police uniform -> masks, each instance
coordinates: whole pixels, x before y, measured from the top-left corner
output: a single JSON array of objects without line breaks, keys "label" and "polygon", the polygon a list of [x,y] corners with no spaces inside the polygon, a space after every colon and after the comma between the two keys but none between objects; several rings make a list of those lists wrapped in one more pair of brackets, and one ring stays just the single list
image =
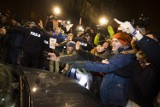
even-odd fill
[{"label": "police uniform", "polygon": [[37,66],[40,54],[42,54],[41,47],[42,49],[43,40],[43,36],[44,36],[42,32],[35,26],[31,28],[19,27],[14,28],[11,30],[15,30],[20,32],[24,34],[24,41],[22,47],[23,49],[21,61],[22,66],[32,67],[36,67],[37,69]]}]

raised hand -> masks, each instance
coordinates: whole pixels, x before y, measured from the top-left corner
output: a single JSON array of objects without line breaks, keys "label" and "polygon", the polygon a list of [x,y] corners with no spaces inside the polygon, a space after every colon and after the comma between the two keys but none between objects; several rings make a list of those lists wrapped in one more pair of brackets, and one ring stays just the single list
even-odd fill
[{"label": "raised hand", "polygon": [[59,61],[59,57],[56,56],[55,53],[50,53],[49,51],[48,55],[49,57],[47,59],[55,61]]},{"label": "raised hand", "polygon": [[120,25],[120,27],[122,30],[123,31],[127,33],[133,34],[135,30],[133,26],[132,26],[130,22],[127,21],[123,22],[120,21],[115,18],[114,20]]},{"label": "raised hand", "polygon": [[102,63],[109,64],[109,63],[108,59],[104,59],[106,60],[102,60]]},{"label": "raised hand", "polygon": [[76,43],[75,49],[78,50],[81,48],[80,42],[78,40]]},{"label": "raised hand", "polygon": [[132,26],[130,22],[126,21],[127,22],[122,22],[116,19],[113,19],[118,23],[118,25],[119,23],[121,28],[124,32],[129,33],[137,39],[135,40],[140,40],[144,37],[143,36],[139,31],[135,30],[133,26]]},{"label": "raised hand", "polygon": [[38,26],[39,26],[41,30],[43,28],[43,24],[42,20],[39,20]]}]

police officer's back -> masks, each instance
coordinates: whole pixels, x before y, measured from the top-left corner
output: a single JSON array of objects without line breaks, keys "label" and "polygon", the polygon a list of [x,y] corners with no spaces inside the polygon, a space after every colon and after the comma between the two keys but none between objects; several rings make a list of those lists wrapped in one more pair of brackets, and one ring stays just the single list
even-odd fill
[{"label": "police officer's back", "polygon": [[37,67],[37,63],[38,63],[39,56],[41,53],[42,52],[41,49],[43,42],[43,34],[34,22],[28,22],[27,25],[27,27],[18,27],[11,29],[14,30],[18,31],[22,33],[23,33],[24,38],[22,46],[23,50],[23,52],[21,62],[22,66],[33,67]]}]

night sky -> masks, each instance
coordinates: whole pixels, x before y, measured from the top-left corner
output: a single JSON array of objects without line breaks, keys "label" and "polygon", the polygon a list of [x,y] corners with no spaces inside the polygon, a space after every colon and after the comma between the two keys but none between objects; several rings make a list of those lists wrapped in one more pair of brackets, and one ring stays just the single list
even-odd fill
[{"label": "night sky", "polygon": [[[151,20],[151,24],[150,27],[152,31],[160,31],[160,11],[160,7],[158,1],[159,0],[109,0],[113,2],[111,9],[109,10],[112,15],[111,16],[118,18],[118,19],[123,21],[128,20],[130,20],[134,18],[138,18],[142,12],[143,13],[146,14],[150,19]],[[51,0],[1,0],[0,7],[0,12],[2,12],[7,9],[11,9],[14,10],[17,15],[20,15],[24,17],[28,17],[29,15],[29,10],[30,12],[32,8],[38,13],[42,16],[45,16],[49,10],[50,6],[51,8],[51,3],[50,5]],[[106,11],[108,10],[103,10]],[[57,1],[59,0],[55,0]]]},{"label": "night sky", "polygon": [[[158,0],[118,0],[116,1],[121,1],[117,3],[115,7],[116,7],[115,13],[115,17],[120,18],[120,19],[125,21],[126,20],[135,19],[133,18],[138,18],[142,13],[146,15],[150,18],[151,22],[150,27],[155,31],[160,31],[160,26],[159,28],[160,22],[160,17],[159,13],[160,9],[160,4],[159,6]],[[122,1],[124,2],[121,2]]]}]

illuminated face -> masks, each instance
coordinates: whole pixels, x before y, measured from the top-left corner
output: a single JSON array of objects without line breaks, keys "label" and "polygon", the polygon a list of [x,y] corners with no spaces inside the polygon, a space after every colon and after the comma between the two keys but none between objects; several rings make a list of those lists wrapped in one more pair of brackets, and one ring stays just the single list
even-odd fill
[{"label": "illuminated face", "polygon": [[73,36],[72,32],[71,34],[70,32],[68,35],[68,40],[72,40]]},{"label": "illuminated face", "polygon": [[99,52],[103,52],[104,51],[108,48],[109,44],[108,42],[104,42],[103,45],[97,45],[96,49],[98,53]]},{"label": "illuminated face", "polygon": [[105,49],[108,48],[109,44],[108,42],[104,42],[103,46]]},{"label": "illuminated face", "polygon": [[118,39],[114,38],[113,37],[112,44],[112,52],[115,53],[117,52],[119,48],[123,46],[119,41]]},{"label": "illuminated face", "polygon": [[99,52],[103,52],[104,51],[104,47],[100,45],[97,45],[96,49],[98,53]]},{"label": "illuminated face", "polygon": [[70,46],[67,46],[67,54],[72,54],[74,50],[74,48]]},{"label": "illuminated face", "polygon": [[0,35],[5,35],[6,34],[6,30],[3,26],[1,29],[0,27]]},{"label": "illuminated face", "polygon": [[55,31],[56,34],[59,34],[60,32],[60,28],[56,28]]}]

